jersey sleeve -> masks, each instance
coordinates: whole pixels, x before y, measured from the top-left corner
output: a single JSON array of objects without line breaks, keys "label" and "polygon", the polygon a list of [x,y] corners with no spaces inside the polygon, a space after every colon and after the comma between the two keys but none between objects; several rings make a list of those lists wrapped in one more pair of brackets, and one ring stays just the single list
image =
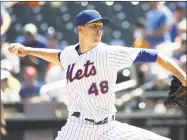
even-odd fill
[{"label": "jersey sleeve", "polygon": [[158,53],[159,52],[153,49],[141,49],[136,57],[136,59],[132,62],[135,63],[139,63],[152,62],[156,62]]},{"label": "jersey sleeve", "polygon": [[63,69],[64,68],[65,70],[65,50],[61,51],[58,53],[58,58]]},{"label": "jersey sleeve", "polygon": [[109,63],[110,67],[118,70],[124,68],[129,67],[134,63],[141,63],[152,62],[156,62],[158,52],[156,50],[150,49],[132,48],[126,47],[122,47],[119,46],[115,47],[111,47],[111,49],[109,49],[108,54]]},{"label": "jersey sleeve", "polygon": [[128,67],[130,67],[136,58],[140,51],[140,49],[127,47],[117,46],[110,46],[110,48],[108,50],[108,59],[110,68],[119,70],[120,69]]}]

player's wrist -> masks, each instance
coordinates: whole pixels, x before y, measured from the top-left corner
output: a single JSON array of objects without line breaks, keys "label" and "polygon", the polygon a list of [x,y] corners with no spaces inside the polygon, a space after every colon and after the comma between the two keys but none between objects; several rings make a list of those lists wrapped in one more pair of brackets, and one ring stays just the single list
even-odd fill
[{"label": "player's wrist", "polygon": [[185,81],[181,84],[185,87],[187,87],[187,81]]},{"label": "player's wrist", "polygon": [[31,49],[32,51],[31,47],[25,47],[25,51],[26,55],[32,55],[31,52],[32,52]]},{"label": "player's wrist", "polygon": [[185,72],[184,74],[182,82],[182,85],[185,87],[187,87],[187,77]]}]

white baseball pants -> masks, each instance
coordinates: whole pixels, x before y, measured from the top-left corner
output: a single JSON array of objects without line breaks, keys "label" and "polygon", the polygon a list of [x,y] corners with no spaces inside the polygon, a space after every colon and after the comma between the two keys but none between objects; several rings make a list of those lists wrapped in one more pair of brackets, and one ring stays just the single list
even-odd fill
[{"label": "white baseball pants", "polygon": [[72,116],[69,116],[66,125],[61,128],[61,131],[58,132],[58,135],[55,140],[171,140],[171,139],[160,136],[150,131],[133,126],[129,125],[125,123],[121,123],[117,121],[114,120],[107,123],[106,124],[96,125],[93,123],[85,120],[81,120],[80,118]]}]

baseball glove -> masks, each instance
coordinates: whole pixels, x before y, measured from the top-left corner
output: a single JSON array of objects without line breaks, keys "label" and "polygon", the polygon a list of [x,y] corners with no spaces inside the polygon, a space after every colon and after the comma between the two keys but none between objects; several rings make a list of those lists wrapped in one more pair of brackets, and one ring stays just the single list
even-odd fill
[{"label": "baseball glove", "polygon": [[171,80],[170,91],[166,99],[164,99],[164,104],[165,106],[178,105],[181,107],[187,107],[187,87],[182,86],[182,84],[180,80],[178,78],[174,77],[172,81]]}]

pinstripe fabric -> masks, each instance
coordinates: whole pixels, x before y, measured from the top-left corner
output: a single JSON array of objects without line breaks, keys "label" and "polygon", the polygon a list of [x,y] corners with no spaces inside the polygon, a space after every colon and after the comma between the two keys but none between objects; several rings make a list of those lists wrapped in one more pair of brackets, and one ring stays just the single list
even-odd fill
[{"label": "pinstripe fabric", "polygon": [[[115,101],[115,95],[114,91],[115,83],[117,75],[116,74],[116,70],[113,70],[109,71],[108,53],[106,48],[109,46],[102,46],[105,44],[100,44],[88,52],[79,56],[75,49],[76,45],[67,47],[60,56],[60,59],[63,67],[67,72],[69,66],[73,64],[75,64],[73,69],[72,76],[75,76],[77,71],[81,69],[81,71],[85,69],[84,65],[89,61],[95,63],[93,64],[96,70],[96,75],[87,77],[83,77],[82,79],[78,80],[76,79],[71,82],[68,82],[67,87],[69,95],[69,99],[68,110],[70,113],[77,112],[81,112],[82,115],[83,113],[85,118],[91,118],[97,121],[103,120],[105,118],[109,115],[114,114],[115,114],[116,110],[114,105]],[[108,92],[104,94],[102,93],[101,93],[99,85],[102,81],[107,81],[108,83]],[[99,91],[97,96],[93,94],[89,94],[88,91],[90,87],[93,83],[96,83],[96,85]]]},{"label": "pinstripe fabric", "polygon": [[136,127],[123,123],[121,123],[117,121],[112,121],[106,124],[100,125],[96,125],[90,122],[74,117],[69,117],[69,118],[66,124],[61,130],[58,134],[57,138],[54,140],[170,140],[170,139],[160,136],[154,133],[147,130]]},{"label": "pinstripe fabric", "polygon": [[[92,119],[98,122],[112,116],[116,112],[115,103],[115,92],[114,92],[116,81],[117,75],[117,71],[122,68],[131,66],[136,57],[141,49],[137,49],[115,46],[109,46],[103,43],[100,43],[86,53],[79,55],[75,48],[78,44],[67,47],[64,50],[60,55],[60,59],[62,67],[67,71],[67,83],[68,97],[69,101],[68,106],[69,116],[66,124],[58,133],[56,140],[137,140],[168,140],[148,131],[115,121],[111,121],[105,124],[99,125],[95,125],[94,123],[86,121],[85,118]],[[72,116],[73,112],[80,112],[80,117],[76,117]]]}]

